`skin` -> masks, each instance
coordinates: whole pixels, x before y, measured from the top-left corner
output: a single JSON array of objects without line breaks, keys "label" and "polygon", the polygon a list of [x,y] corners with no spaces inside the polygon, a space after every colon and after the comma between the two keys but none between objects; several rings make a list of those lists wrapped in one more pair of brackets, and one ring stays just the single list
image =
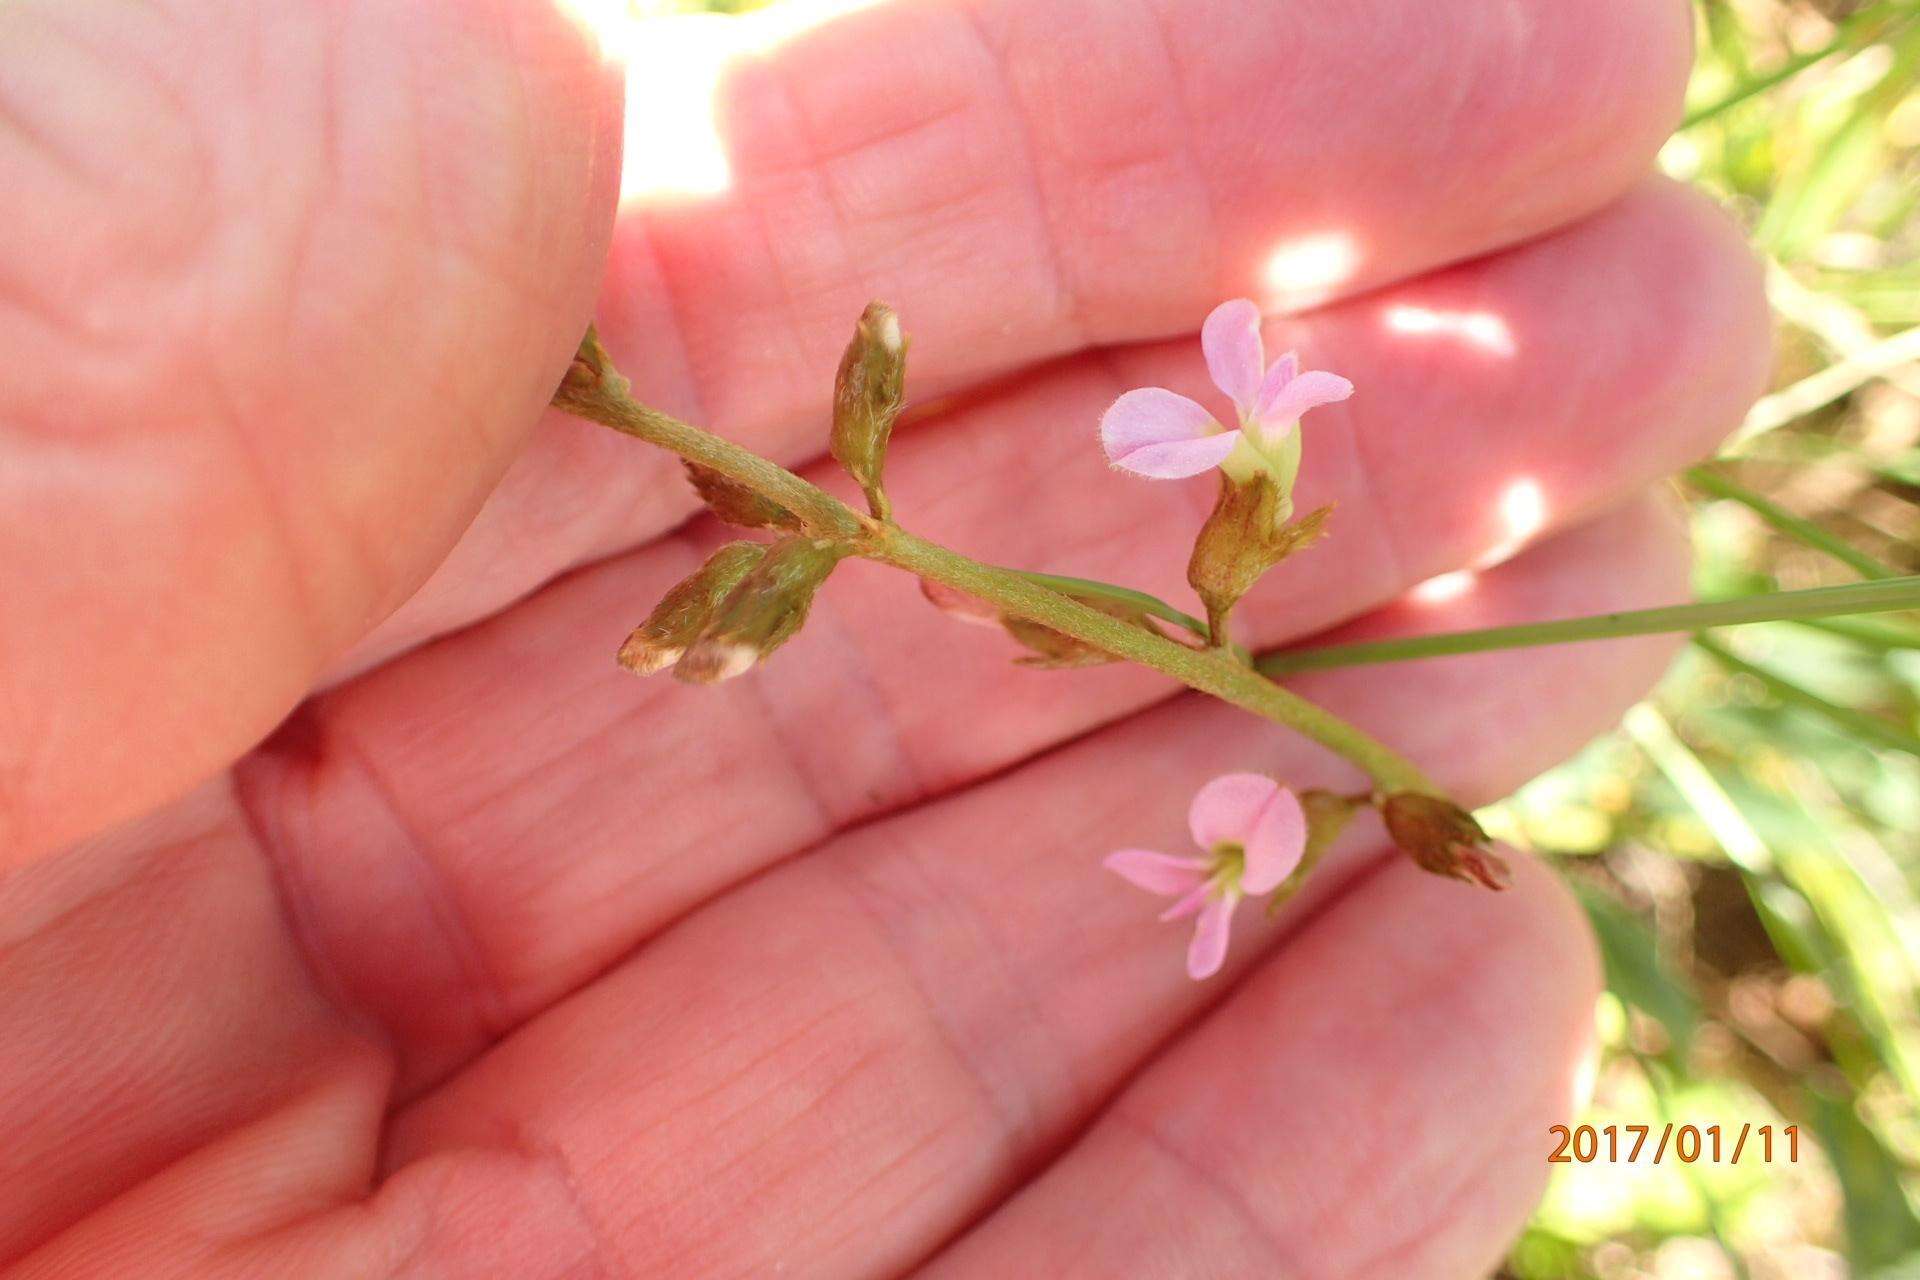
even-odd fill
[{"label": "skin", "polygon": [[[1097,871],[1121,844],[1183,851],[1186,800],[1215,773],[1265,769],[1297,786],[1350,784],[1340,761],[1134,669],[1042,674],[1011,666],[1007,644],[927,610],[899,574],[849,563],[769,668],[718,690],[631,680],[610,659],[626,629],[720,537],[662,456],[541,409],[591,313],[644,398],[818,475],[837,349],[870,295],[893,302],[913,336],[913,422],[895,443],[889,489],[908,526],[987,560],[1125,581],[1173,597],[1212,485],[1138,483],[1103,468],[1093,425],[1118,391],[1154,382],[1209,398],[1195,330],[1220,298],[1270,295],[1273,253],[1336,229],[1356,248],[1316,311],[1273,317],[1267,343],[1352,378],[1357,397],[1309,419],[1301,509],[1337,501],[1332,538],[1276,574],[1239,612],[1245,641],[1472,626],[1668,602],[1686,594],[1683,533],[1648,490],[1731,428],[1764,377],[1766,317],[1754,265],[1718,213],[1647,173],[1678,108],[1690,50],[1684,0],[1397,4],[1391,0],[906,0],[839,21],[739,64],[716,104],[733,171],[721,194],[618,202],[621,73],[550,0],[12,0],[0,9],[0,992],[0,1276],[1122,1276],[1472,1277],[1490,1269],[1534,1202],[1587,1052],[1597,965],[1578,913],[1550,875],[1525,862],[1503,897],[1419,875],[1362,828],[1276,921],[1245,908],[1224,974],[1193,985],[1153,901]],[[1470,802],[1495,799],[1609,725],[1660,673],[1670,647],[1641,640],[1318,675],[1293,686],[1395,742]],[[1407,591],[1432,575],[1510,555],[1445,601]],[[1413,323],[1433,314],[1495,316],[1505,336]],[[1514,485],[1540,495],[1538,530],[1509,520]]]}]

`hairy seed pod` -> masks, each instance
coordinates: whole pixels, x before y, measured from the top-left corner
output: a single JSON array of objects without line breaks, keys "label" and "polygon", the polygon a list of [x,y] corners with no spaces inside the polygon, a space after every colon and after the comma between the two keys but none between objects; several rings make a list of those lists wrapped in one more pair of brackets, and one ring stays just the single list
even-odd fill
[{"label": "hairy seed pod", "polygon": [[714,611],[761,560],[766,549],[758,543],[739,541],[721,546],[692,574],[669,590],[645,622],[630,634],[617,655],[621,665],[639,675],[649,675],[675,665],[713,619]]},{"label": "hairy seed pod", "polygon": [[713,469],[691,461],[684,461],[684,468],[693,487],[712,513],[723,522],[740,527],[800,531],[800,520],[779,504]]},{"label": "hairy seed pod", "polygon": [[864,491],[876,518],[887,518],[888,506],[883,489],[883,474],[891,432],[903,405],[906,342],[897,314],[884,303],[875,302],[866,307],[839,365],[835,387],[830,451]]},{"label": "hairy seed pod", "polygon": [[1498,890],[1508,887],[1512,875],[1503,860],[1486,848],[1490,838],[1469,812],[1444,798],[1416,792],[1401,792],[1388,797],[1382,805],[1382,815],[1393,842],[1425,871]]},{"label": "hairy seed pod", "polygon": [[799,631],[818,589],[849,550],[843,543],[797,536],[777,540],[715,610],[712,620],[675,667],[675,677],[691,683],[717,683],[743,674]]}]

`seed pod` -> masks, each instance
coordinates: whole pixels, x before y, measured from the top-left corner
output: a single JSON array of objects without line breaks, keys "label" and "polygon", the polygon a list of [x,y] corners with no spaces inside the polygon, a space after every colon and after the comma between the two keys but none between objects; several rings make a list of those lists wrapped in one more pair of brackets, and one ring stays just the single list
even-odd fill
[{"label": "seed pod", "polygon": [[650,675],[674,665],[705,629],[718,606],[761,560],[766,549],[760,544],[742,541],[729,543],[716,550],[700,568],[669,591],[645,622],[631,633],[619,651],[618,662],[638,675]]},{"label": "seed pod", "polygon": [[1425,871],[1501,891],[1510,883],[1511,874],[1505,862],[1487,848],[1489,837],[1469,812],[1441,797],[1415,792],[1401,792],[1388,797],[1381,808],[1386,827],[1395,844]]},{"label": "seed pod", "polygon": [[804,622],[817,590],[848,551],[843,543],[795,536],[775,542],[717,608],[708,626],[686,652],[674,670],[676,677],[690,683],[717,683],[743,674],[797,632]]},{"label": "seed pod", "polygon": [[1009,635],[1030,652],[1014,660],[1017,664],[1040,669],[1072,669],[1103,665],[1120,660],[1103,650],[1039,623],[1010,615],[1004,617],[1001,624]]},{"label": "seed pod", "polygon": [[[1121,660],[1108,652],[1048,626],[1007,612],[984,600],[930,579],[921,579],[921,591],[927,600],[949,616],[974,625],[1001,629],[1030,652],[1014,660],[1017,664],[1040,669],[1069,669],[1103,665]],[[1163,639],[1167,634],[1141,603],[1100,592],[1078,590],[1066,580],[1052,579],[1046,584],[1050,590]]]},{"label": "seed pod", "polygon": [[920,586],[923,597],[936,608],[950,617],[972,625],[997,629],[1003,626],[1003,615],[996,606],[975,596],[927,578],[920,578]]},{"label": "seed pod", "polygon": [[837,370],[830,449],[832,454],[860,485],[876,518],[886,519],[890,508],[883,489],[883,474],[891,431],[903,405],[906,342],[896,313],[883,303],[873,302],[865,309]]},{"label": "seed pod", "polygon": [[[1043,669],[1067,669],[1097,666],[1122,660],[1107,651],[1047,626],[1011,615],[1001,615],[1000,624],[1013,638],[1032,652],[1015,660],[1017,664]],[[1095,592],[1077,590],[1066,584],[1048,583],[1051,590],[1154,636],[1165,636],[1154,617],[1138,603]]]},{"label": "seed pod", "polygon": [[726,523],[747,528],[763,528],[797,531],[802,527],[800,521],[786,508],[709,467],[689,461],[683,463],[690,481],[698,494],[714,515]]}]

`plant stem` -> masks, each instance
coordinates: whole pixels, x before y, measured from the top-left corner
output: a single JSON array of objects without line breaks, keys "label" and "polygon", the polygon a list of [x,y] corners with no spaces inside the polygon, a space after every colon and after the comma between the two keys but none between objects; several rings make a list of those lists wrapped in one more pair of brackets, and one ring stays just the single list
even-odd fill
[{"label": "plant stem", "polygon": [[1112,617],[1032,582],[1021,573],[986,566],[892,526],[873,532],[855,554],[895,566],[988,601],[1013,614],[1045,625],[1110,653],[1160,671],[1196,689],[1290,727],[1360,765],[1386,792],[1415,791],[1439,795],[1439,789],[1412,763],[1362,731],[1242,665],[1229,651],[1192,649]]},{"label": "plant stem", "polygon": [[1783,702],[1811,711],[1827,719],[1836,727],[1858,739],[1870,741],[1920,758],[1920,737],[1894,724],[1852,707],[1843,706],[1739,657],[1720,644],[1704,636],[1694,637],[1694,644],[1727,670],[1753,677]]},{"label": "plant stem", "polygon": [[1720,845],[1729,861],[1751,877],[1769,877],[1779,861],[1770,847],[1704,761],[1688,747],[1662,713],[1649,701],[1632,706],[1621,721],[1625,732],[1672,785]]},{"label": "plant stem", "polygon": [[1206,605],[1208,617],[1206,622],[1211,647],[1218,649],[1227,649],[1231,647],[1230,619],[1233,606],[1219,604],[1209,600]]},{"label": "plant stem", "polygon": [[876,523],[791,471],[708,432],[633,401],[626,391],[627,383],[609,370],[609,376],[597,385],[581,387],[570,377],[553,399],[556,407],[673,452],[682,458],[706,466],[786,508],[800,518],[811,533],[852,539]]},{"label": "plant stem", "polygon": [[1873,621],[1857,617],[1837,617],[1824,619],[1799,619],[1799,625],[1843,638],[1861,646],[1882,651],[1920,649],[1920,630],[1902,627],[1895,623]]},{"label": "plant stem", "polygon": [[1783,83],[1816,64],[1838,53],[1866,43],[1871,38],[1882,33],[1882,29],[1889,20],[1897,21],[1912,16],[1908,0],[1885,0],[1880,4],[1858,12],[1840,24],[1833,38],[1823,47],[1795,57],[1773,71],[1742,84],[1722,98],[1688,114],[1679,127],[1686,130],[1720,115]]},{"label": "plant stem", "polygon": [[1291,728],[1342,755],[1366,771],[1381,791],[1444,794],[1416,765],[1360,729],[1262,677],[1228,650],[1196,650],[1111,616],[1049,588],[1022,572],[982,564],[888,524],[863,516],[803,478],[724,439],[635,402],[591,331],[553,402],[557,407],[660,447],[718,472],[795,513],[813,534],[846,541],[854,555],[890,564],[988,601],[1007,614],[1039,623],[1112,655],[1151,667],[1193,688]]},{"label": "plant stem", "polygon": [[1442,656],[1672,632],[1691,632],[1710,627],[1895,611],[1920,608],[1920,575],[1884,580],[1553,621],[1278,652],[1260,659],[1258,669],[1270,675]]},{"label": "plant stem", "polygon": [[1848,543],[1821,526],[1784,508],[1762,495],[1745,488],[1717,469],[1704,465],[1691,468],[1684,474],[1688,483],[1711,496],[1732,501],[1748,508],[1774,529],[1849,566],[1866,579],[1883,580],[1898,577],[1898,572]]}]

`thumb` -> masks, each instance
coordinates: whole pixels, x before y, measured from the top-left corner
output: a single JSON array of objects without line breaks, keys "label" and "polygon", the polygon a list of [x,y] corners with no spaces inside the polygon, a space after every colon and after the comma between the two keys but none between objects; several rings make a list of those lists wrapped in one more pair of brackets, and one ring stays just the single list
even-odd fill
[{"label": "thumb", "polygon": [[587,321],[608,238],[618,182],[619,79],[560,0],[155,0],[10,0],[0,13],[0,401],[0,870],[155,805],[216,771],[274,726],[324,664],[407,596],[451,546],[534,423]]}]

